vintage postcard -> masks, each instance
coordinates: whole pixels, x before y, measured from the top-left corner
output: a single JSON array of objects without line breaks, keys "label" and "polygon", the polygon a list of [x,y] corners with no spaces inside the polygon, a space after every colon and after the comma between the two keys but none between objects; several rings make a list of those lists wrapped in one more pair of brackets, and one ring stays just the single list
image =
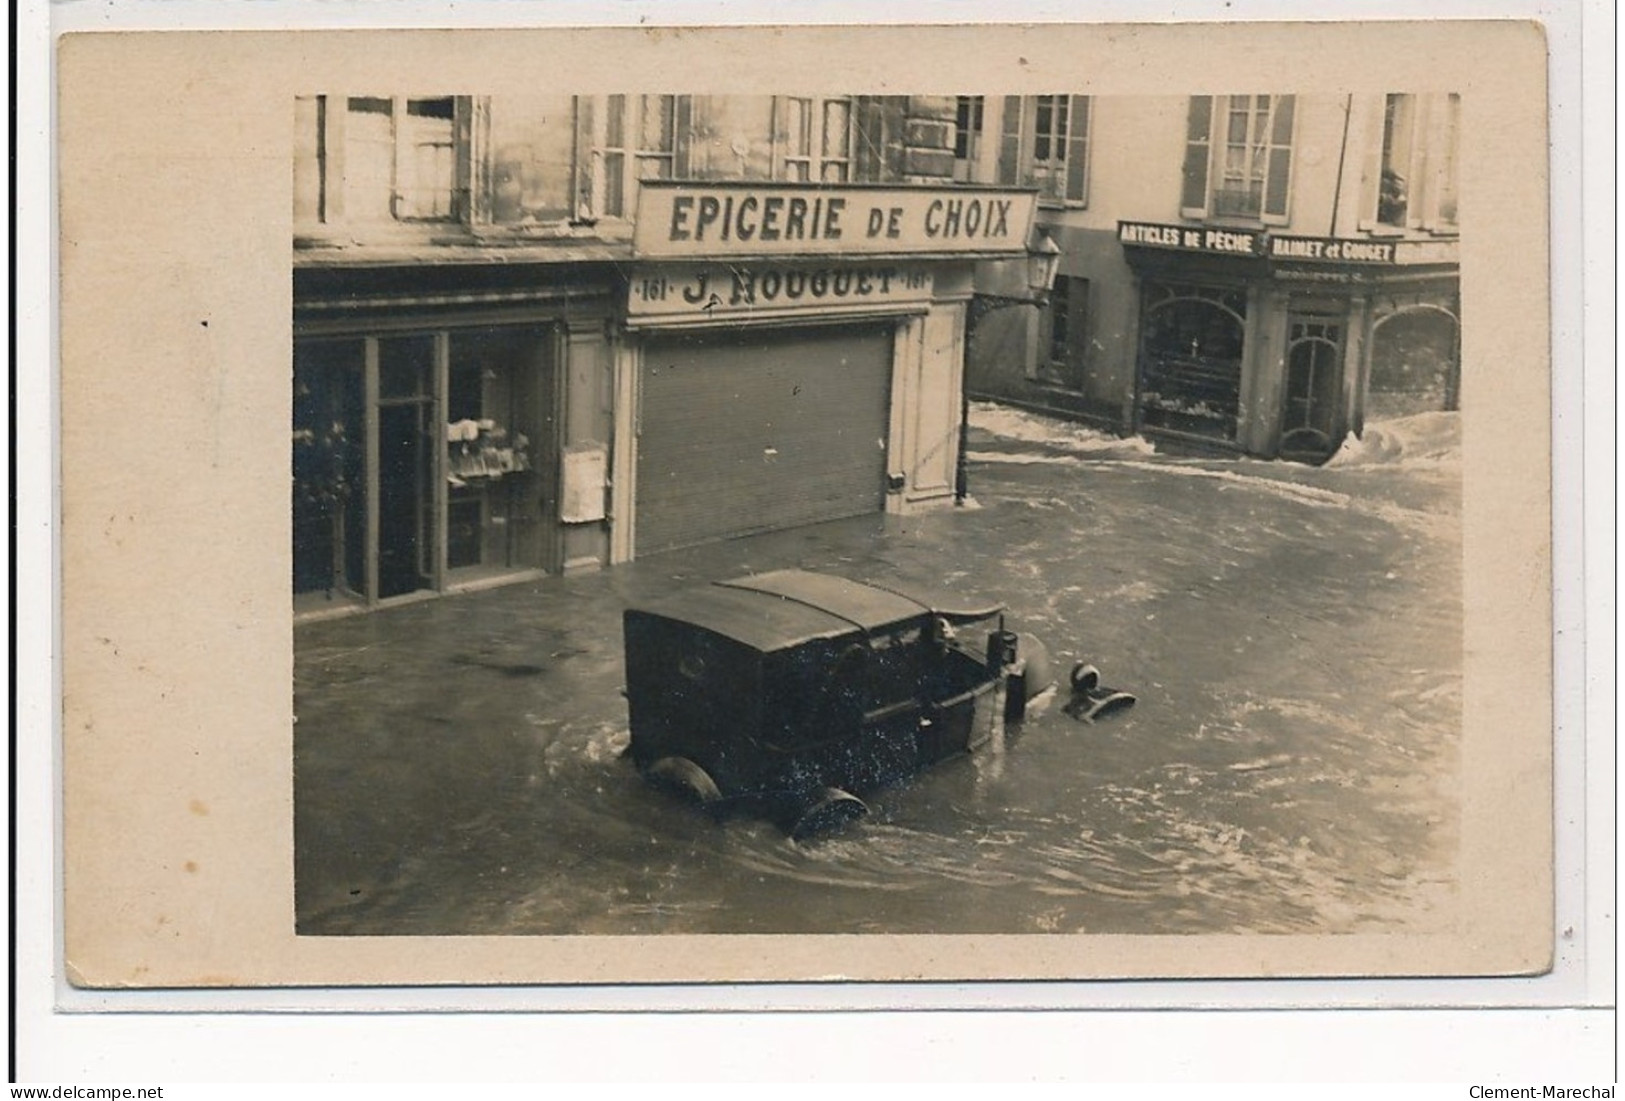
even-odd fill
[{"label": "vintage postcard", "polygon": [[1552,963],[1551,487],[1546,43],[1530,22],[128,33],[67,35],[58,42],[64,947],[70,980],[84,988],[1527,975]]}]

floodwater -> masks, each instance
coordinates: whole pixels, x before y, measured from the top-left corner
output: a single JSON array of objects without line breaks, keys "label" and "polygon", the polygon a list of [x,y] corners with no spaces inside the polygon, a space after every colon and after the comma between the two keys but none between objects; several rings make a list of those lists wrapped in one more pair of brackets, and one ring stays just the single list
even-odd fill
[{"label": "floodwater", "polygon": [[[1461,687],[1460,472],[1455,417],[1435,414],[1376,428],[1326,466],[1162,458],[1145,446],[990,407],[977,408],[971,485],[979,506],[901,520],[869,517],[648,559],[601,573],[450,597],[296,631],[295,833],[298,930],[304,934],[1033,933],[1433,932],[1455,917]],[[798,845],[765,820],[716,821],[644,784],[620,753],[628,741],[621,681],[619,609],[677,584],[787,565],[895,584],[947,582],[1009,603],[1013,625],[1046,641],[1060,673],[1082,658],[1140,698],[1137,707],[1089,725],[1049,698],[990,750],[946,763],[870,799],[871,815],[841,835]]]}]

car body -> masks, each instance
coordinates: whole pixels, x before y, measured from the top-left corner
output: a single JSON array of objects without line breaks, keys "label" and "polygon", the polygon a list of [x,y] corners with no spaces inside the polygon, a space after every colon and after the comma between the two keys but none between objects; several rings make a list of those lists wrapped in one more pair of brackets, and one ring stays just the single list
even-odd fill
[{"label": "car body", "polygon": [[795,837],[810,836],[865,813],[860,796],[946,758],[976,750],[991,738],[998,723],[1019,717],[1028,698],[1042,689],[1018,655],[1022,643],[1004,628],[1003,606],[924,598],[834,576],[800,570],[780,570],[687,588],[658,603],[626,610],[623,616],[632,759],[646,778],[677,789],[718,811],[738,808],[773,818]]}]

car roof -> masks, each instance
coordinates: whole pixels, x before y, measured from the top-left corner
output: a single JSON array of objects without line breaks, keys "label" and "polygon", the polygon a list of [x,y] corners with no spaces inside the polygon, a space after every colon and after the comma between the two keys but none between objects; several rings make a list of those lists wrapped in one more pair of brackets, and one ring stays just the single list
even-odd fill
[{"label": "car roof", "polygon": [[791,569],[755,574],[687,589],[646,607],[630,609],[629,614],[653,615],[693,624],[765,652],[792,647],[811,640],[885,628],[932,613],[931,606],[909,596],[836,576]]}]

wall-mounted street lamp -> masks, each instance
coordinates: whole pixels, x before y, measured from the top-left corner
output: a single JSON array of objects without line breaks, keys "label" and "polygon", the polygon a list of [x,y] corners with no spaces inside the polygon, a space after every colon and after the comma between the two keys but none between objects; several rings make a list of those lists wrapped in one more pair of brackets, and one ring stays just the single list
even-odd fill
[{"label": "wall-mounted street lamp", "polygon": [[967,447],[969,412],[968,366],[974,336],[982,319],[992,311],[1019,306],[1030,306],[1041,309],[1047,306],[1059,267],[1062,252],[1044,228],[1035,228],[1035,239],[1028,246],[1026,260],[1026,279],[1028,291],[1027,295],[973,294],[967,309],[964,347],[965,353],[961,382],[962,403],[956,467],[955,505],[964,505],[968,495],[968,466]]}]

